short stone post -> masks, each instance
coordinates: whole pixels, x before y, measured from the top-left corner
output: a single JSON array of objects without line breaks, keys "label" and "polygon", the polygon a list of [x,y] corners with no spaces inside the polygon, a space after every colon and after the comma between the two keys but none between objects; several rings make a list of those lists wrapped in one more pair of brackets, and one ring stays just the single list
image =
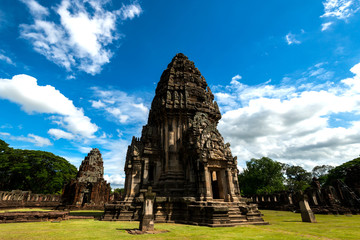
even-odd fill
[{"label": "short stone post", "polygon": [[154,202],[156,194],[152,192],[152,188],[153,187],[149,186],[147,191],[145,194],[144,199],[143,210],[140,222],[140,231],[144,232],[149,231],[153,231],[154,229]]},{"label": "short stone post", "polygon": [[302,220],[302,222],[305,222],[316,223],[316,220],[314,215],[309,205],[306,195],[302,195],[299,202],[301,214]]}]

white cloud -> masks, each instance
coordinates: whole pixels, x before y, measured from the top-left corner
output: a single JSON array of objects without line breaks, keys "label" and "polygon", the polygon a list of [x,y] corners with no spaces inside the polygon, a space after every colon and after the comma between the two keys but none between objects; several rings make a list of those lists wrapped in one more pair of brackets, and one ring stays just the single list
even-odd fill
[{"label": "white cloud", "polygon": [[96,87],[92,88],[93,89],[95,97],[100,99],[98,101],[90,100],[92,107],[105,111],[110,118],[122,124],[133,123],[144,123],[147,119],[148,114],[149,110],[145,105],[144,100],[135,96],[130,95],[124,92],[117,90],[102,90]]},{"label": "white cloud", "polygon": [[360,7],[360,1],[358,0],[327,0],[323,2],[324,8],[324,13],[321,17],[327,18],[331,17],[343,20],[345,20],[351,17],[357,12],[359,11]]},{"label": "white cloud", "polygon": [[60,23],[53,22],[45,20],[45,17],[48,13],[48,9],[42,6],[34,0],[28,1],[23,1],[29,8],[34,18],[34,24],[22,24],[20,33],[23,38],[28,40],[32,43],[34,50],[45,56],[49,60],[61,66],[70,71],[76,68],[87,73],[94,75],[100,72],[104,64],[109,63],[113,53],[108,47],[121,37],[116,28],[117,20],[119,16],[124,20],[133,18],[140,15],[141,9],[139,4],[124,5],[120,10],[114,11],[108,11],[105,7],[108,1],[84,0],[62,0],[60,5],[53,8],[60,18]]},{"label": "white cloud", "polygon": [[60,129],[53,129],[53,128],[48,130],[48,134],[52,135],[56,140],[63,138],[64,139],[70,140],[75,138],[76,137],[72,134],[68,132],[66,132]]},{"label": "white cloud", "polygon": [[236,75],[233,77],[232,78],[233,83],[234,82],[242,79],[242,77],[238,74]]},{"label": "white cloud", "polygon": [[33,143],[35,145],[40,147],[53,145],[49,139],[36,135],[32,134],[28,134],[25,138],[25,136],[13,136],[9,133],[5,132],[0,132],[0,135],[6,138],[8,138],[15,141],[21,141]]},{"label": "white cloud", "polygon": [[28,134],[28,137],[23,139],[25,140],[23,141],[27,141],[33,143],[37,146],[43,147],[41,146],[47,146],[52,145],[52,144],[49,139],[39,136],[32,134]]},{"label": "white cloud", "polygon": [[118,188],[123,188],[125,181],[125,176],[123,175],[117,174],[113,174],[115,175],[104,175],[104,178],[107,182],[111,184],[111,186],[113,189]]},{"label": "white cloud", "polygon": [[8,57],[1,53],[0,54],[0,61],[4,61],[9,64],[12,65],[14,65],[15,67],[15,63]]},{"label": "white cloud", "polygon": [[295,35],[291,33],[288,33],[285,37],[286,41],[288,45],[296,44],[300,44],[301,42],[298,40],[297,40]]},{"label": "white cloud", "polygon": [[92,149],[91,147],[85,147],[81,146],[78,148],[80,152],[85,154],[89,153]]},{"label": "white cloud", "polygon": [[49,13],[48,9],[44,7],[34,0],[19,0],[22,2],[25,4],[26,4],[30,11],[33,16],[40,17],[49,15]]},{"label": "white cloud", "polygon": [[322,24],[322,28],[321,31],[325,31],[328,30],[333,23],[334,22],[327,22]]},{"label": "white cloud", "polygon": [[[67,98],[52,86],[48,85],[44,86],[38,86],[36,78],[23,74],[14,76],[12,79],[0,79],[0,97],[21,105],[22,110],[30,114],[33,113],[42,113],[53,114],[52,120],[57,123],[73,134],[79,135],[83,137],[92,138],[94,133],[99,129],[95,124],[94,125],[88,117],[84,115],[83,109],[75,107],[72,101]],[[54,133],[54,130],[50,132]]]},{"label": "white cloud", "polygon": [[[309,170],[316,165],[327,164],[337,165],[350,160],[358,156],[358,149],[360,145],[360,121],[341,119],[345,124],[333,125],[334,119],[340,118],[338,114],[347,114],[354,117],[360,117],[360,67],[360,63],[351,68],[354,77],[342,80],[337,84],[322,84],[305,87],[303,84],[288,86],[284,84],[276,86],[266,84],[255,86],[248,86],[240,83],[236,85],[231,84],[214,93],[224,116],[219,123],[219,128],[225,139],[231,143],[233,154],[239,156],[239,162],[243,167],[245,162],[253,158],[259,158],[263,156],[267,156],[279,161],[287,163],[301,165]],[[308,69],[307,76],[317,77],[325,73],[314,69],[322,68],[323,63]],[[218,98],[218,96],[228,96],[225,98]]]},{"label": "white cloud", "polygon": [[142,13],[142,9],[140,5],[137,3],[133,3],[135,4],[127,5],[123,5],[121,9],[120,10],[120,15],[122,20],[133,19],[134,17],[138,17]]},{"label": "white cloud", "polygon": [[92,107],[94,108],[98,108],[96,109],[101,108],[102,108],[106,106],[101,100],[96,101],[92,100],[89,101],[92,103]]}]

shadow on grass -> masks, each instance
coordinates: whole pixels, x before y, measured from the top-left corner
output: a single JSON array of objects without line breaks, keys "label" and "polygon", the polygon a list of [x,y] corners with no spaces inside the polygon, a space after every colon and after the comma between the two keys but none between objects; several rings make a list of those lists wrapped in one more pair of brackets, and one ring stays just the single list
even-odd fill
[{"label": "shadow on grass", "polygon": [[69,215],[72,216],[93,216],[95,218],[100,218],[103,214],[103,212],[70,212]]}]

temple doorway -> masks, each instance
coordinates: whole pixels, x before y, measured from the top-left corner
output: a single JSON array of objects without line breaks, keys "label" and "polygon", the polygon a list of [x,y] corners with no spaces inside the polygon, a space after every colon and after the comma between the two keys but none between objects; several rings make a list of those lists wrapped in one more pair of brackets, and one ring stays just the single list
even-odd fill
[{"label": "temple doorway", "polygon": [[221,171],[217,171],[213,170],[215,171],[211,171],[211,182],[213,199],[224,199],[224,195],[223,182],[221,178]]}]

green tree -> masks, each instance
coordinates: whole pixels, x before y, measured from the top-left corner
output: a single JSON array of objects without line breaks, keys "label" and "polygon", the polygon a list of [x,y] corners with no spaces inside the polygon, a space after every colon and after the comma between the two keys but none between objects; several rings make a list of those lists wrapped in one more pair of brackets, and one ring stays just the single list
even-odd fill
[{"label": "green tree", "polygon": [[0,190],[10,191],[15,189],[28,190],[37,193],[51,194],[56,193],[61,193],[63,186],[72,179],[75,178],[77,171],[76,167],[71,164],[65,159],[48,152],[42,151],[28,150],[14,149],[7,146],[9,145],[0,139]]},{"label": "green tree", "polygon": [[239,176],[239,185],[241,190],[243,194],[247,195],[268,193],[269,194],[274,193],[272,192],[280,191],[285,189],[283,182],[284,182],[284,177],[282,171],[284,165],[271,159],[266,157],[262,157],[261,159],[252,159],[246,162],[246,168]]},{"label": "green tree", "polygon": [[358,180],[359,176],[353,176],[353,174],[352,173],[350,177],[350,172],[355,172],[353,171],[360,168],[360,158],[356,158],[341,165],[336,167],[335,168],[330,170],[325,184],[328,185],[334,185],[336,184],[336,180],[339,179],[344,181],[348,184],[350,184],[349,179],[357,178]]},{"label": "green tree", "polygon": [[112,189],[112,193],[117,193],[121,195],[125,194],[124,193],[125,188],[124,190],[124,188],[114,188],[116,189]]},{"label": "green tree", "polygon": [[323,185],[327,180],[329,171],[333,169],[334,169],[334,167],[330,165],[322,165],[320,166],[315,166],[312,170],[312,177],[313,177],[317,178],[320,183],[320,185]]},{"label": "green tree", "polygon": [[286,177],[286,186],[289,190],[296,191],[305,190],[308,186],[309,188],[312,179],[311,177],[311,173],[306,171],[306,170],[299,166],[286,165],[284,166]]}]

